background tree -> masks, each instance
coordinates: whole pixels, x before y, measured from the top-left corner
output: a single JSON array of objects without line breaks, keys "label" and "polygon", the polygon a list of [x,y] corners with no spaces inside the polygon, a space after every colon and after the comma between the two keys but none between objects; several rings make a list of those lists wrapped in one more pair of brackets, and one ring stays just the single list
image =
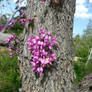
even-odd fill
[{"label": "background tree", "polygon": [[76,83],[77,83],[81,80],[82,80],[83,77],[88,74],[92,72],[92,53],[91,55],[92,51],[92,20],[89,20],[88,26],[87,27],[84,31],[84,34],[80,37],[78,34],[75,38],[74,36],[74,48],[75,56],[79,58],[80,59],[77,59],[74,63],[74,68],[76,76],[75,84]]}]

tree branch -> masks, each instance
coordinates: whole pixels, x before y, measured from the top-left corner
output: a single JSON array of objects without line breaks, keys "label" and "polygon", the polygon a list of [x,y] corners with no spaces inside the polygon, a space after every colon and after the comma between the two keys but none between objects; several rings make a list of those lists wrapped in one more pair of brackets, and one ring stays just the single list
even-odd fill
[{"label": "tree branch", "polygon": [[16,10],[12,15],[9,20],[9,22],[8,20],[4,27],[2,31],[4,33],[7,31],[8,23],[10,23],[16,13],[16,12],[20,10],[20,8]]},{"label": "tree branch", "polygon": [[86,62],[86,66],[87,66],[89,61],[91,58],[92,53],[92,49],[91,47],[90,52],[88,58]]}]

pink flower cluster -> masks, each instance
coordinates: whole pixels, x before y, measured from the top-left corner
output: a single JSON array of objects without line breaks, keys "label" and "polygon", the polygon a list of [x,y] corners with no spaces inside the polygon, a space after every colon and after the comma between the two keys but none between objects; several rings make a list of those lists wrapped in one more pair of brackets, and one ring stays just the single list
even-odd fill
[{"label": "pink flower cluster", "polygon": [[[16,39],[16,35],[13,33],[12,33],[9,38],[6,38],[5,43],[8,44],[13,40],[15,40]],[[11,46],[10,45],[8,49],[10,52],[10,57],[11,59],[14,55],[13,50],[15,49]],[[16,54],[19,54],[21,52],[18,50],[16,50]]]},{"label": "pink flower cluster", "polygon": [[56,54],[52,53],[52,48],[55,44],[56,46],[57,41],[56,43],[56,37],[53,37],[51,40],[51,33],[50,32],[46,33],[44,29],[40,29],[39,36],[35,36],[31,35],[28,39],[27,43],[28,47],[28,50],[32,51],[32,61],[29,63],[32,64],[32,69],[34,72],[38,72],[40,75],[41,76],[45,67],[48,65],[51,66],[54,60],[55,61],[56,60],[55,55]]},{"label": "pink flower cluster", "polygon": [[12,33],[9,38],[6,38],[5,43],[7,44],[12,40],[16,39],[16,35],[13,33]]},{"label": "pink flower cluster", "polygon": [[[8,29],[10,29],[14,27],[15,23],[21,23],[19,24],[24,25],[26,21],[31,21],[32,19],[32,17],[30,15],[27,19],[26,16],[25,12],[24,12],[20,10],[19,13],[20,11],[20,16],[18,16],[16,20],[12,20],[8,25]],[[8,21],[9,21],[9,20],[8,19]]]},{"label": "pink flower cluster", "polygon": [[26,21],[31,21],[32,19],[32,17],[30,15],[27,19],[25,18],[19,20],[19,22],[23,25],[24,25]]},{"label": "pink flower cluster", "polygon": [[24,25],[26,21],[31,21],[32,19],[32,17],[30,16],[27,18],[23,18],[19,17],[22,19],[18,19],[17,21],[17,19],[10,22],[8,26],[8,29],[14,28],[12,27],[16,24],[14,23],[21,23],[19,24]]}]

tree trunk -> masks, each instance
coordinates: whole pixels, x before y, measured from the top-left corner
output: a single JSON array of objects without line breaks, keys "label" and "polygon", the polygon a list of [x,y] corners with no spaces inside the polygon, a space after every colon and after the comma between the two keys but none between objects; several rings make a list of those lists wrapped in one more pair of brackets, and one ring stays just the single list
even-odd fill
[{"label": "tree trunk", "polygon": [[[40,0],[29,0],[28,3],[27,16],[31,15],[31,16],[35,18],[35,22],[30,24],[26,23],[24,31],[22,36],[24,40],[24,45],[19,46],[24,49],[21,51],[21,55],[19,55],[19,66],[21,71],[22,83],[23,92],[73,92],[73,85],[74,75],[72,57],[72,39],[73,27],[73,23],[75,8],[75,0],[60,0],[60,3],[54,3],[54,0],[48,0],[44,3]],[[56,59],[55,64],[54,64],[52,69],[50,70],[46,70],[43,75],[39,78],[36,76],[34,72],[32,72],[32,67],[30,64],[30,59],[31,55],[29,51],[28,52],[26,43],[28,38],[30,34],[32,34],[37,35],[41,27],[47,30],[48,31],[52,32],[52,35],[57,37],[58,46],[57,47],[54,51],[56,55]]]}]

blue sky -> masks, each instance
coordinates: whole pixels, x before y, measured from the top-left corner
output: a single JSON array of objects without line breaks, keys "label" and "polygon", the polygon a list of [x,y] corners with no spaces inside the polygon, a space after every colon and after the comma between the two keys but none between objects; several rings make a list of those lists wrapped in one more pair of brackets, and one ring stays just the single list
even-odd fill
[{"label": "blue sky", "polygon": [[89,0],[89,3],[87,2],[88,0],[76,0],[76,10],[74,20],[74,29],[73,30],[74,36],[78,34],[81,35],[83,34],[83,32],[86,28],[88,24],[90,18],[91,20],[92,18],[92,0]]},{"label": "blue sky", "polygon": [[[92,19],[92,0],[89,0],[89,4],[87,1],[88,0],[76,0],[76,10],[74,20],[74,25],[73,32],[74,36],[78,34],[81,35],[82,35],[84,30],[86,29],[89,19]],[[15,5],[14,0],[8,0],[9,1],[9,5],[6,1],[6,0],[2,1],[4,2],[2,3],[0,3],[0,8],[1,6],[3,4],[6,6],[8,6],[2,9],[1,7],[0,9],[0,13],[1,15],[1,10],[3,14],[8,13],[12,13],[14,11],[15,7]]]}]

